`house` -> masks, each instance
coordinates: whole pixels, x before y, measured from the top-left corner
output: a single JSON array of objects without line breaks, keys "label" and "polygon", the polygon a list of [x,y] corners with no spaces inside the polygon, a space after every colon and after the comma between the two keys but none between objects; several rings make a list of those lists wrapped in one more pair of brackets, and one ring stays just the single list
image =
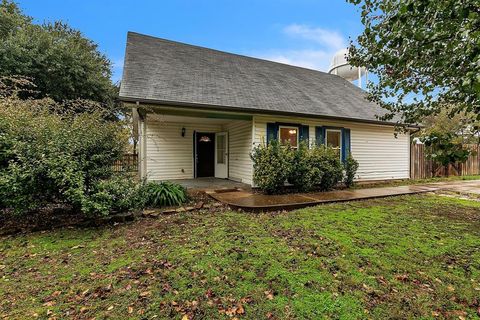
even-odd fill
[{"label": "house", "polygon": [[311,144],[327,144],[339,150],[339,155],[343,160],[350,151],[359,164],[356,180],[380,180],[409,178],[409,159],[410,137],[409,133],[394,135],[394,123],[379,121],[376,116],[384,114],[384,110],[377,105],[366,100],[364,92],[358,87],[338,76],[318,71],[161,39],[129,31],[120,94],[121,101],[127,106],[133,108],[135,130],[138,134],[139,168],[141,177],[152,180],[192,179],[202,177],[216,177],[252,184],[252,163],[249,154],[256,145],[268,143],[270,139],[279,139],[283,142],[289,141],[294,147],[302,140],[306,140]]}]

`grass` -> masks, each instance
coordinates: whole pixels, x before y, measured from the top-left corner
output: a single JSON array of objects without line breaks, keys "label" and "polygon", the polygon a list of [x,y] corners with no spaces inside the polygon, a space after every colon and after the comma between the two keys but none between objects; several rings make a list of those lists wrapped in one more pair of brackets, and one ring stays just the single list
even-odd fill
[{"label": "grass", "polygon": [[457,176],[441,177],[437,177],[422,179],[414,179],[396,180],[386,181],[372,182],[358,183],[352,188],[357,189],[379,187],[391,187],[407,185],[425,184],[429,183],[444,182],[465,181],[476,180],[480,180],[480,175],[471,175],[467,176]]},{"label": "grass", "polygon": [[157,220],[141,220],[130,224],[98,229],[65,229],[4,238],[0,242],[0,315],[9,319],[42,318],[119,318],[130,319],[172,318],[219,319],[240,318],[257,319],[330,318],[334,319],[389,318],[475,318],[480,306],[480,202],[428,195],[418,195],[321,206],[286,213],[250,214],[235,212],[202,212],[165,216]]}]

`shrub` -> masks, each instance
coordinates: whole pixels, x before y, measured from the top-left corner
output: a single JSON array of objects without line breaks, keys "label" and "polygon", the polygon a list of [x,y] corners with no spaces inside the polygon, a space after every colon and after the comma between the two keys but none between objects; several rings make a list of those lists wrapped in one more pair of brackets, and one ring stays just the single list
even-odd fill
[{"label": "shrub", "polygon": [[315,186],[321,182],[321,178],[323,173],[319,167],[315,165],[312,155],[312,150],[309,148],[307,143],[302,141],[299,146],[297,150],[293,152],[292,162],[291,166],[290,175],[288,181],[294,186],[296,190],[301,191],[308,191],[312,190]]},{"label": "shrub", "polygon": [[113,212],[126,212],[141,207],[142,203],[138,195],[139,188],[137,183],[131,178],[127,176],[118,175],[105,180],[99,181],[95,183],[91,192],[82,204],[82,210],[88,214],[98,214],[107,215]]},{"label": "shrub", "polygon": [[349,154],[345,161],[344,166],[345,173],[344,178],[344,180],[345,186],[349,188],[349,187],[353,186],[354,182],[354,178],[359,166],[358,161],[357,161]]},{"label": "shrub", "polygon": [[332,189],[338,182],[342,181],[343,175],[343,167],[338,154],[336,150],[332,149],[332,148],[321,145],[322,146],[315,146],[310,149],[312,166],[317,169],[319,173],[316,178],[315,182],[318,186],[321,191],[326,191]]},{"label": "shrub", "polygon": [[[95,112],[78,114],[67,112],[60,113],[51,111],[61,109],[61,105],[47,99],[39,100],[20,100],[14,97],[5,97],[0,100],[0,206],[14,209],[19,212],[40,207],[48,203],[59,202],[69,204],[87,213],[106,213],[106,190],[113,191],[105,185],[112,176],[111,164],[122,156],[129,137],[122,122],[105,122],[101,112]],[[96,205],[92,204],[97,200],[102,204]]]},{"label": "shrub", "polygon": [[143,207],[155,207],[172,206],[179,205],[187,201],[187,194],[185,188],[178,184],[173,183],[171,182],[166,181],[162,182],[150,182],[146,183],[140,187],[139,192],[139,201]]},{"label": "shrub", "polygon": [[292,168],[293,152],[289,146],[281,146],[277,140],[274,140],[267,145],[260,145],[255,147],[251,154],[251,158],[253,162],[253,183],[264,192],[268,194],[280,193],[284,188],[285,183],[289,177]]},{"label": "shrub", "polygon": [[301,142],[297,150],[294,150],[288,146],[281,146],[277,141],[273,141],[267,146],[262,145],[255,148],[251,156],[253,161],[254,173],[253,177],[254,182],[259,189],[268,194],[277,193],[285,190],[284,185],[287,180],[299,191],[309,191],[318,188],[323,191],[332,189],[335,185],[343,180],[343,167],[338,154],[334,149],[324,146],[313,146],[309,148],[306,142]]}]

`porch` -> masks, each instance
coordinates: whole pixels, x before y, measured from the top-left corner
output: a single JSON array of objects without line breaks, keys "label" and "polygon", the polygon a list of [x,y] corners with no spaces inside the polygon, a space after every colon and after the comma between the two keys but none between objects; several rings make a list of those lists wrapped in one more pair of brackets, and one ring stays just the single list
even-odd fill
[{"label": "porch", "polygon": [[220,189],[236,187],[236,180],[243,187],[252,183],[252,165],[250,159],[250,154],[252,147],[252,134],[253,122],[251,116],[219,112],[206,112],[164,108],[157,108],[144,114],[140,128],[140,171],[141,177],[154,181],[167,180],[179,181],[189,188],[202,189]]},{"label": "porch", "polygon": [[236,190],[251,190],[251,186],[247,184],[227,179],[222,179],[211,177],[207,177],[205,178],[187,179],[173,180],[171,181],[177,183],[190,190],[199,191],[203,191]]}]

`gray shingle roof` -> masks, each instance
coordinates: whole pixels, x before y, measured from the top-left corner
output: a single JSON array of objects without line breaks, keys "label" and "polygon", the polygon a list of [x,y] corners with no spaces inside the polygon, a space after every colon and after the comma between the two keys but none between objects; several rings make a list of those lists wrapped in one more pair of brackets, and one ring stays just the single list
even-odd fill
[{"label": "gray shingle roof", "polygon": [[384,114],[384,110],[377,105],[365,100],[365,92],[341,77],[314,70],[233,54],[129,32],[127,39],[127,46],[123,74],[120,91],[120,99],[124,101],[135,101],[189,105],[199,108],[214,106],[236,110],[269,113],[295,114],[364,120],[369,121],[378,121],[376,115]]}]

